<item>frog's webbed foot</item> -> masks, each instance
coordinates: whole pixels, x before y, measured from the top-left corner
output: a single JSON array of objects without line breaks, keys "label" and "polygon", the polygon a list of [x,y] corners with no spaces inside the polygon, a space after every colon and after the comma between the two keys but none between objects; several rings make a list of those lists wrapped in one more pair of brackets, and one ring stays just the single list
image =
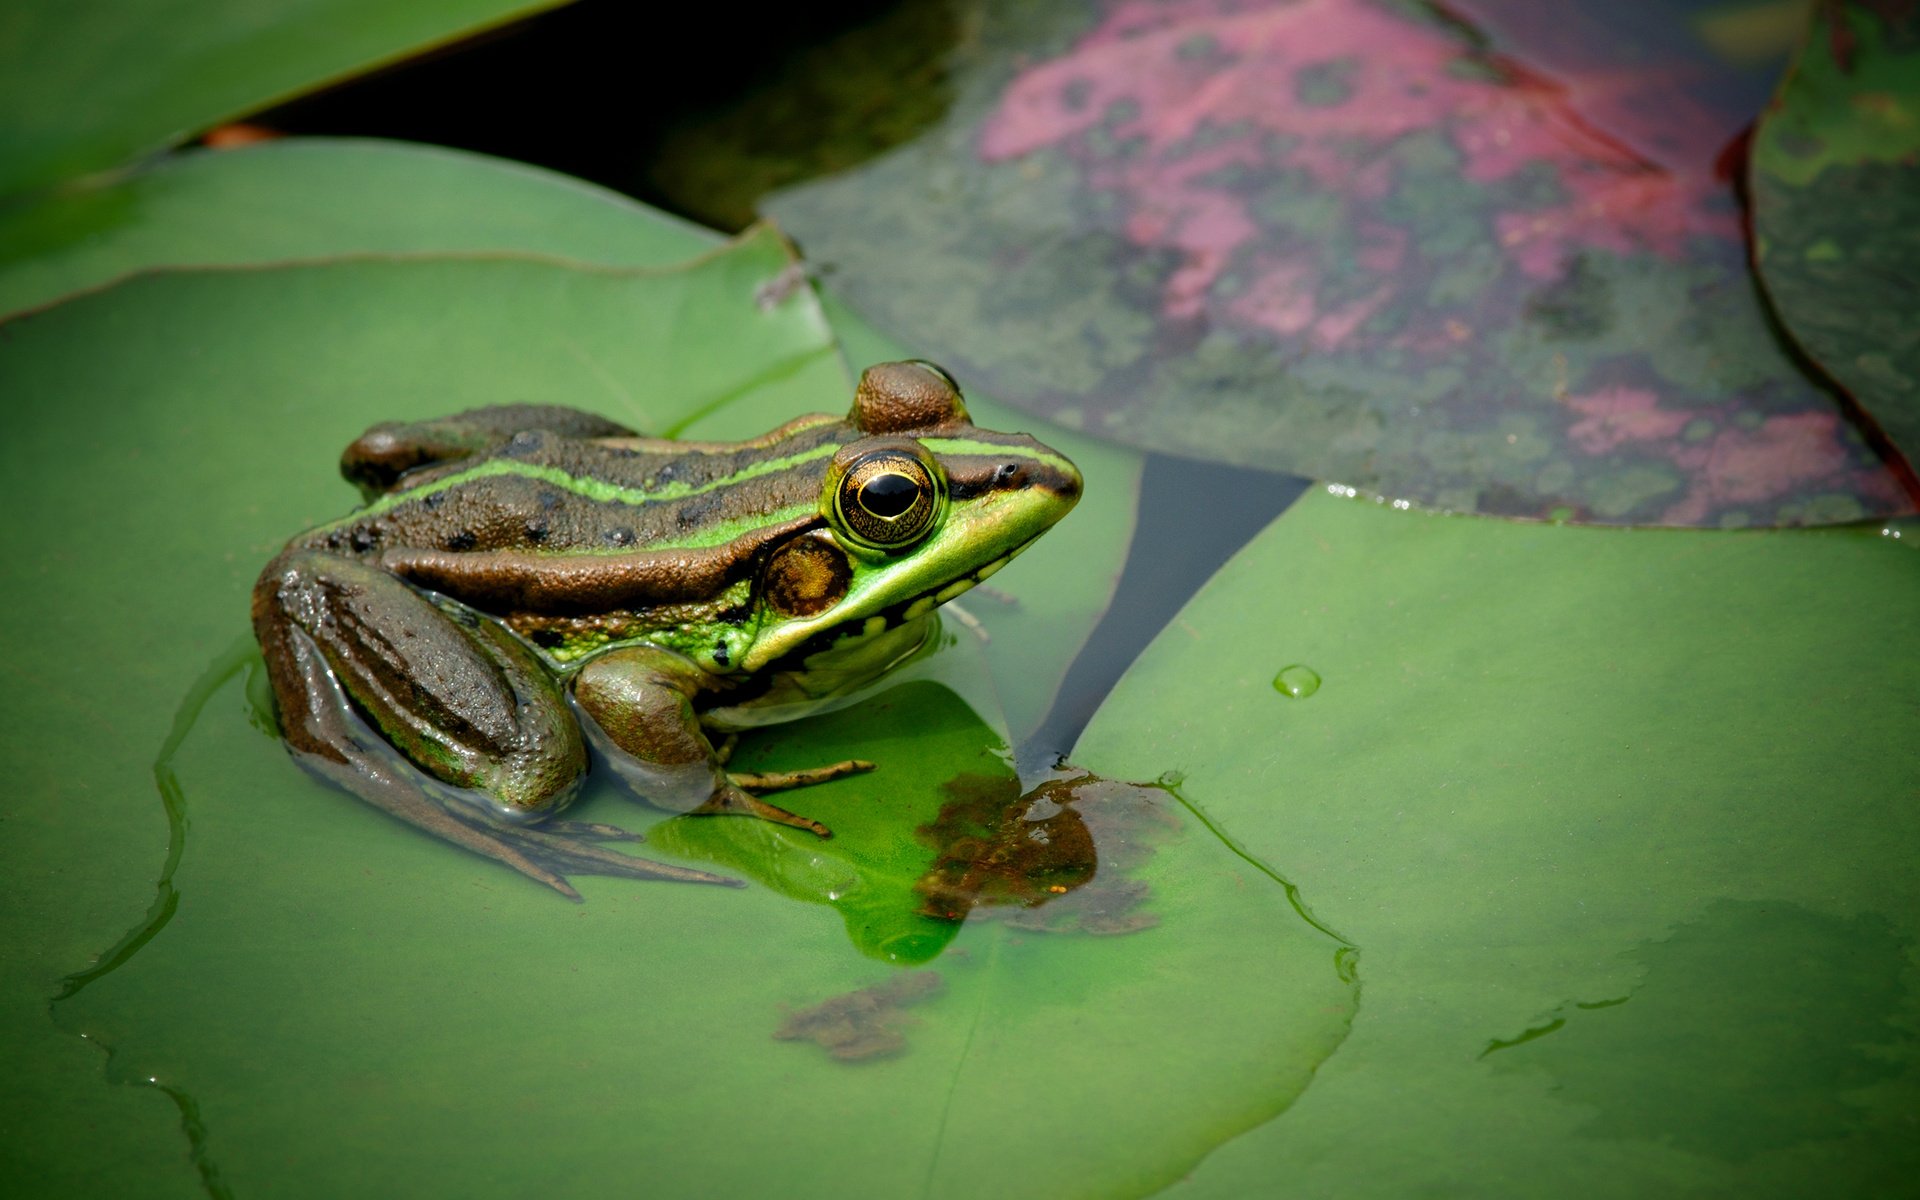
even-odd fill
[{"label": "frog's webbed foot", "polygon": [[[577,901],[581,897],[560,874],[540,864],[494,830],[466,821],[428,796],[407,765],[364,744],[349,713],[342,710],[337,723],[331,720],[316,721],[305,731],[326,741],[326,750],[314,750],[294,745],[295,756],[308,768],[365,801],[414,826],[472,852],[495,860]],[[285,704],[281,705],[283,722],[287,721]]]},{"label": "frog's webbed foot", "polygon": [[[346,763],[307,751],[296,752],[306,766],[364,800],[402,820],[472,852],[495,860],[577,902],[583,899],[567,877],[581,874],[744,887],[739,880],[624,854],[595,844],[599,841],[642,841],[642,836],[602,823],[552,821],[536,826],[516,826],[492,819],[468,800],[435,798],[432,786],[421,786],[416,769],[387,747],[370,747],[363,742],[348,749]],[[347,728],[360,724],[348,714]]]},{"label": "frog's webbed foot", "polygon": [[549,820],[541,824],[540,829],[545,832],[600,841],[645,841],[643,836],[617,826],[602,823],[565,820]]},{"label": "frog's webbed foot", "polygon": [[739,885],[721,876],[639,859],[593,843],[631,837],[610,826],[574,823],[534,827],[572,800],[586,767],[585,744],[564,696],[527,649],[503,630],[463,610],[443,610],[399,580],[365,563],[316,551],[292,551],[270,564],[254,593],[254,618],[288,745],[307,766],[377,808],[468,850],[493,859],[577,901],[568,872]]},{"label": "frog's webbed foot", "polygon": [[[607,849],[590,839],[633,841],[645,839],[624,830],[617,830],[617,839],[598,831],[616,827],[570,822],[556,822],[540,826],[497,829],[495,833],[538,867],[548,868],[551,879],[534,876],[574,900],[581,899],[562,873],[589,874],[637,879],[713,884],[732,887],[745,887],[742,881],[698,870],[669,865]],[[582,828],[593,831],[583,834],[573,831]]]}]

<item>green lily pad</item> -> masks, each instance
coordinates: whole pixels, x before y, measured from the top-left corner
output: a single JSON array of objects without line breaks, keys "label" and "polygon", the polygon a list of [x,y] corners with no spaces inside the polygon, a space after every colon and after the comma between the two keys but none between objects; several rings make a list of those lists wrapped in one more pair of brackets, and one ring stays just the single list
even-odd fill
[{"label": "green lily pad", "polygon": [[556,0],[436,0],[399,5],[369,0],[323,0],[296,6],[264,0],[167,0],[132,8],[114,3],[16,0],[0,20],[0,110],[10,115],[0,132],[0,197],[104,170],[158,152],[219,123],[353,74],[552,6]]},{"label": "green lily pad", "polygon": [[715,235],[578,180],[524,165],[451,150],[374,140],[282,139],[231,150],[183,152],[127,173],[79,183],[34,201],[0,209],[0,315],[36,307],[137,272],[162,268],[277,263],[351,255],[504,251],[571,259],[609,266],[665,266],[705,252],[717,242]]},{"label": "green lily pad", "polygon": [[[1730,65],[1706,49],[1682,9],[1576,0],[1443,6],[1326,0],[1225,5],[1035,5],[979,0],[962,5],[959,41],[925,69],[953,94],[950,109],[910,141],[855,167],[775,192],[761,206],[803,244],[829,288],[877,325],[1012,404],[1135,446],[1321,478],[1446,509],[1594,523],[1717,526],[1826,524],[1911,510],[1897,473],[1859,435],[1832,389],[1780,341],[1753,286],[1734,188],[1715,164],[1749,121],[1771,77],[1763,61]],[[747,170],[758,120],[730,121]],[[770,120],[791,94],[754,100]]]},{"label": "green lily pad", "polygon": [[[1223,1148],[1189,1179],[1193,1196],[1255,1195],[1278,1177],[1297,1195],[1885,1195],[1908,1188],[1916,1163],[1910,1116],[1920,1091],[1919,1001],[1911,955],[1920,933],[1920,747],[1909,666],[1920,653],[1920,575],[1911,556],[1877,530],[1737,534],[1540,527],[1402,512],[1321,492],[1303,499],[1219,573],[1124,679],[1076,748],[1075,760],[1106,774],[1183,770],[1182,794],[1220,828],[1299,885],[1317,914],[1359,947],[1367,984],[1352,1036],[1287,1116]],[[1324,682],[1309,696],[1281,695],[1271,681],[1289,665],[1309,666]]]},{"label": "green lily pad", "polygon": [[[673,270],[595,269],[512,255],[363,260],[255,271],[162,273],[130,281],[104,301],[22,316],[6,326],[17,344],[35,338],[35,354],[16,351],[10,390],[31,421],[52,420],[55,388],[88,387],[104,401],[141,409],[157,383],[144,372],[151,358],[249,383],[248,400],[270,415],[306,398],[320,378],[336,389],[330,440],[343,446],[381,412],[400,420],[486,404],[565,401],[651,432],[670,433],[726,404],[776,393],[765,405],[794,413],[824,406],[840,409],[849,390],[829,330],[805,288],[770,292],[794,267],[779,235],[762,228],[735,245]],[[748,350],[699,355],[689,348],[719,345],[744,320],[764,332]],[[286,470],[252,453],[259,481],[284,482]],[[625,314],[637,295],[659,316],[636,320]],[[315,521],[341,505],[336,495],[302,514]],[[288,327],[303,331],[299,355],[287,349]],[[209,429],[208,454],[217,453],[222,432]],[[222,353],[210,367],[198,367],[214,345]],[[261,340],[250,348],[240,340],[250,331]]]},{"label": "green lily pad", "polygon": [[[190,827],[178,873],[179,913],[139,954],[57,1006],[59,1021],[113,1049],[112,1077],[163,1086],[191,1099],[201,1119],[200,1156],[231,1190],[331,1196],[362,1187],[516,1196],[560,1180],[585,1193],[631,1185],[640,1162],[649,1194],[841,1196],[850,1185],[877,1194],[1142,1195],[1178,1177],[1214,1146],[1283,1110],[1344,1035],[1355,992],[1342,943],[1299,919],[1286,894],[1158,792],[1156,845],[1132,871],[1158,924],[1108,938],[998,920],[967,922],[936,965],[903,978],[850,948],[835,916],[779,893],[586,879],[580,907],[421,836],[302,776],[251,719],[244,689],[232,679],[216,690],[175,757]],[[609,788],[595,788],[577,810],[600,821],[643,814]],[[511,1120],[514,1137],[474,1139],[473,1129]],[[869,822],[897,819],[884,803],[864,808]],[[801,745],[808,762],[835,740]]]},{"label": "green lily pad", "polygon": [[1757,128],[1750,168],[1758,268],[1765,286],[1786,327],[1811,357],[1859,403],[1909,458],[1920,452],[1920,175],[1920,15],[1910,5],[1858,0],[1817,7],[1799,55]]}]

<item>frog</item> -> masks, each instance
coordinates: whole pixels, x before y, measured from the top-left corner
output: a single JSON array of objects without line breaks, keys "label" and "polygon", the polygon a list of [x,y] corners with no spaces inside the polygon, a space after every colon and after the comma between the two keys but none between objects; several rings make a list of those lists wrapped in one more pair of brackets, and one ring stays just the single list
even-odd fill
[{"label": "frog", "polygon": [[639,857],[613,844],[644,839],[617,825],[565,818],[593,764],[606,763],[633,797],[667,812],[756,818],[829,838],[830,828],[762,797],[875,769],[858,758],[800,771],[748,774],[727,769],[739,734],[855,701],[933,643],[941,605],[983,582],[1032,544],[1078,503],[1084,480],[1072,461],[1032,437],[975,427],[953,375],[926,361],[873,364],[860,375],[848,412],[802,415],[757,438],[732,442],[653,439],[601,416],[562,405],[517,403],[371,427],[344,450],[339,471],[362,492],[359,509],[292,537],[260,573],[250,607],[283,743],[300,765],[381,811],[580,901],[570,876],[584,874],[742,886],[736,879]]}]

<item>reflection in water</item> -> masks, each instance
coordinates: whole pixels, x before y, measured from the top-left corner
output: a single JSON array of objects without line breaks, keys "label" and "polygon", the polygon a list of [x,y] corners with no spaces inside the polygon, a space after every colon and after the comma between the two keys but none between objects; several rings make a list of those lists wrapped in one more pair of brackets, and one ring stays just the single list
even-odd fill
[{"label": "reflection in water", "polygon": [[1010,926],[1038,932],[1127,933],[1153,927],[1158,918],[1140,911],[1151,889],[1128,874],[1150,855],[1155,842],[1178,827],[1174,817],[1154,802],[1161,789],[1084,774],[1045,782],[1024,795],[1012,779],[965,774],[942,786],[946,800],[937,818],[917,831],[921,840],[934,846],[940,856],[914,888],[923,899],[920,913],[945,920],[963,920],[977,909],[1018,906],[1022,911],[1007,918]]},{"label": "reflection in water", "polygon": [[939,972],[923,970],[897,974],[880,984],[837,996],[791,1014],[773,1036],[778,1041],[808,1040],[816,1043],[837,1060],[856,1061],[898,1054],[907,1048],[903,1028],[918,1022],[902,1009],[939,994],[945,985]]}]

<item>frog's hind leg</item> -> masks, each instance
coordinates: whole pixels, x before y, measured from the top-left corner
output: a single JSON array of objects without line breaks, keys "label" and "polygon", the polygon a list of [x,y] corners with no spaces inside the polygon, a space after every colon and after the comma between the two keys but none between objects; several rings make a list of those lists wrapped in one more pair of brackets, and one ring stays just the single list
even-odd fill
[{"label": "frog's hind leg", "polygon": [[[309,767],[395,817],[507,865],[577,900],[565,871],[734,884],[726,878],[638,859],[591,843],[611,835],[605,827],[532,828],[527,824],[560,811],[576,793],[587,762],[579,728],[562,694],[531,653],[502,628],[464,609],[439,607],[406,584],[368,564],[315,550],[283,553],[262,575],[254,593],[253,618],[276,696],[284,739]],[[451,788],[431,787],[421,771]]]}]

